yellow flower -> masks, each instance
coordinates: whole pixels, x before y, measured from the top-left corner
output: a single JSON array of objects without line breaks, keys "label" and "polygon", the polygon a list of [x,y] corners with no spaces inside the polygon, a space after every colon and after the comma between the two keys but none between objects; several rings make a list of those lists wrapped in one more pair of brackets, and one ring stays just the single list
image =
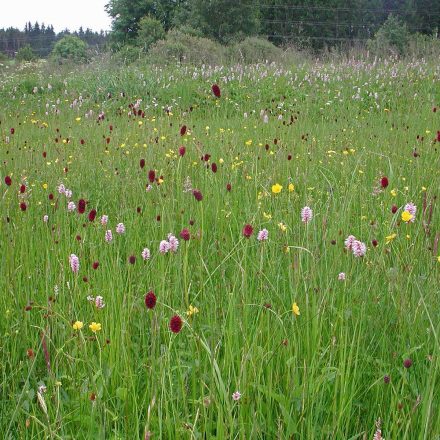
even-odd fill
[{"label": "yellow flower", "polygon": [[390,190],[392,191],[390,192],[393,197],[396,197],[397,196],[397,192],[396,189],[392,189],[394,190]]},{"label": "yellow flower", "polygon": [[272,219],[272,215],[269,213],[263,212],[263,214],[264,218],[268,220]]},{"label": "yellow flower", "polygon": [[194,306],[190,305],[188,310],[187,312],[187,316],[189,317],[198,313],[199,313],[199,311],[197,307],[192,307]]},{"label": "yellow flower", "polygon": [[45,191],[48,187],[48,184],[46,183],[45,182],[42,186],[44,190],[45,188]]},{"label": "yellow flower", "polygon": [[251,140],[248,140],[244,143],[248,146],[252,145],[252,140],[250,139]]},{"label": "yellow flower", "polygon": [[287,226],[283,223],[281,221],[278,225],[278,226],[282,232],[285,232],[287,230]]},{"label": "yellow flower", "polygon": [[77,117],[75,120],[78,122],[82,121],[81,120],[81,117]]},{"label": "yellow flower", "polygon": [[440,264],[440,254],[437,258],[437,260]]},{"label": "yellow flower", "polygon": [[277,194],[281,192],[283,187],[280,184],[276,183],[277,184],[272,185],[272,192],[275,194]]},{"label": "yellow flower", "polygon": [[294,315],[298,316],[300,315],[300,311],[298,306],[296,302],[294,302],[292,306],[292,312]]},{"label": "yellow flower", "polygon": [[403,210],[401,217],[403,221],[407,223],[408,222],[414,217],[410,212],[405,210],[404,212]]},{"label": "yellow flower", "polygon": [[392,234],[386,237],[386,244],[390,243],[391,242],[397,237],[397,234],[395,233]]},{"label": "yellow flower", "polygon": [[72,326],[74,330],[80,330],[82,329],[84,324],[80,321],[76,321]]},{"label": "yellow flower", "polygon": [[293,183],[290,183],[288,186],[288,188],[289,192],[293,192],[295,189],[295,187]]},{"label": "yellow flower", "polygon": [[89,329],[94,333],[96,333],[101,330],[101,324],[99,323],[93,322],[89,325]]}]

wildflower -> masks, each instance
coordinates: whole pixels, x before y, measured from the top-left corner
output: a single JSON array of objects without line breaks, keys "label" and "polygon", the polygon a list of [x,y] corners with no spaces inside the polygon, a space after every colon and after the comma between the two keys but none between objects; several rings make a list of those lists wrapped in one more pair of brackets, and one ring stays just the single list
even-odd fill
[{"label": "wildflower", "polygon": [[239,401],[241,399],[242,395],[239,391],[235,391],[232,395],[233,400],[235,401]]},{"label": "wildflower", "polygon": [[180,135],[183,136],[186,134],[187,129],[186,125],[183,125],[180,129]]},{"label": "wildflower", "polygon": [[144,248],[141,254],[142,257],[144,261],[149,260],[151,255],[150,250],[148,248]]},{"label": "wildflower", "polygon": [[177,238],[172,234],[170,233],[168,235],[169,251],[176,253],[179,245],[179,242]]},{"label": "wildflower", "polygon": [[221,92],[219,86],[217,84],[213,84],[211,88],[212,92],[216,98],[220,98],[221,96]]},{"label": "wildflower", "polygon": [[23,193],[25,192],[26,188],[26,187],[23,183],[20,187],[20,193],[24,194]]},{"label": "wildflower", "polygon": [[80,330],[82,329],[84,325],[83,322],[79,321],[75,321],[75,322],[72,326],[74,330]]},{"label": "wildflower", "polygon": [[97,309],[101,309],[105,307],[105,305],[104,300],[102,296],[96,296],[95,300],[95,305]]},{"label": "wildflower", "polygon": [[151,191],[153,187],[149,184],[147,184],[146,187],[146,192],[150,192]]},{"label": "wildflower", "polygon": [[397,236],[397,234],[396,233],[392,233],[391,235],[385,237],[386,241],[386,244],[388,244],[394,240]]},{"label": "wildflower", "polygon": [[394,189],[390,191],[391,195],[394,197],[398,196],[397,195],[397,193],[396,189]]},{"label": "wildflower", "polygon": [[112,231],[111,230],[107,230],[105,234],[105,241],[108,243],[110,243],[113,239]]},{"label": "wildflower", "polygon": [[143,169],[145,166],[145,159],[141,158],[143,159],[140,159],[140,163],[138,164],[140,164],[140,168]]},{"label": "wildflower", "polygon": [[74,273],[78,273],[80,265],[79,260],[79,259],[75,254],[71,254],[69,258],[70,265],[72,270]]},{"label": "wildflower", "polygon": [[385,176],[383,177],[382,177],[380,181],[381,187],[385,189],[386,188],[388,187],[389,183],[389,181],[387,177]]},{"label": "wildflower", "polygon": [[362,242],[358,240],[355,240],[352,245],[352,251],[354,256],[357,257],[363,257],[366,253],[367,249],[365,243]]},{"label": "wildflower", "polygon": [[169,326],[171,331],[176,334],[180,332],[182,328],[183,322],[179,315],[174,315],[170,320]]},{"label": "wildflower", "polygon": [[290,192],[294,192],[295,188],[295,187],[293,183],[289,183],[288,187],[288,191]]},{"label": "wildflower", "polygon": [[155,181],[155,172],[154,170],[150,170],[148,174],[148,178],[151,184],[152,183]]},{"label": "wildflower", "polygon": [[25,202],[22,202],[21,201],[20,206],[21,211],[26,211],[27,207],[27,206]]},{"label": "wildflower", "polygon": [[84,199],[80,199],[78,203],[78,211],[81,215],[82,214],[85,212],[86,205],[86,201]]},{"label": "wildflower", "polygon": [[295,301],[292,305],[292,313],[297,316],[301,315],[300,314],[300,311],[298,306],[296,302]]},{"label": "wildflower", "polygon": [[159,247],[159,251],[162,255],[163,254],[167,253],[170,249],[170,245],[168,241],[164,240],[163,239],[160,243]]},{"label": "wildflower", "polygon": [[195,198],[197,201],[201,201],[203,198],[203,196],[200,190],[195,189],[194,191],[193,189],[193,194]]},{"label": "wildflower", "polygon": [[268,238],[268,231],[267,229],[263,229],[258,232],[257,239],[259,241],[266,241]]},{"label": "wildflower", "polygon": [[95,209],[93,209],[89,212],[88,217],[89,221],[92,222],[94,221],[96,217],[96,213],[97,213]]},{"label": "wildflower", "polygon": [[386,375],[385,375],[383,379],[385,384],[391,383],[390,382],[390,376]]},{"label": "wildflower", "polygon": [[116,227],[116,233],[120,234],[124,234],[125,232],[125,227],[123,223],[118,223]]},{"label": "wildflower", "polygon": [[43,217],[43,221],[46,223],[47,223],[49,218],[48,215],[44,215]]},{"label": "wildflower", "polygon": [[352,247],[355,240],[356,242],[356,237],[352,235],[350,235],[345,239],[344,244],[346,249],[351,250],[352,250]]},{"label": "wildflower", "polygon": [[180,146],[178,152],[179,150],[179,156],[183,157],[185,155],[186,149],[184,146]]},{"label": "wildflower", "polygon": [[242,233],[244,237],[249,238],[253,233],[253,228],[250,224],[246,224],[243,228]]},{"label": "wildflower", "polygon": [[133,264],[131,265],[135,264],[136,258],[134,255],[130,255],[128,260],[130,264]]},{"label": "wildflower", "polygon": [[287,227],[284,223],[280,222],[278,225],[279,229],[283,232],[286,232],[287,228]]},{"label": "wildflower", "polygon": [[226,186],[227,191],[230,192],[232,188],[231,184],[229,182]]},{"label": "wildflower", "polygon": [[338,278],[338,280],[343,281],[346,279],[346,274],[344,272],[340,272],[342,273],[339,273]]},{"label": "wildflower", "polygon": [[403,221],[407,223],[411,221],[414,217],[409,211],[405,210],[406,211],[403,211],[401,216],[402,220]]},{"label": "wildflower", "polygon": [[157,299],[156,296],[153,291],[149,291],[145,296],[145,304],[148,309],[152,309],[155,307]]},{"label": "wildflower", "polygon": [[70,189],[66,189],[64,193],[64,195],[65,195],[67,199],[70,199],[71,198],[73,194],[71,190]]},{"label": "wildflower", "polygon": [[11,186],[12,182],[12,180],[10,176],[6,176],[4,180],[6,185],[9,186]]},{"label": "wildflower", "polygon": [[186,312],[188,317],[192,317],[191,316],[196,314],[200,312],[199,311],[197,307],[192,307],[194,306],[190,305],[188,311]]},{"label": "wildflower", "polygon": [[95,270],[97,270],[98,266],[99,268],[99,263],[100,262],[96,261],[94,263],[93,261],[92,268]]},{"label": "wildflower", "polygon": [[410,212],[408,213],[412,215],[412,218],[408,221],[413,222],[416,220],[415,219],[417,208],[412,202],[409,203],[407,203],[404,207],[404,211]]},{"label": "wildflower", "polygon": [[89,325],[89,329],[94,333],[98,333],[96,332],[101,331],[101,324],[99,323],[93,322]]},{"label": "wildflower", "polygon": [[305,206],[301,211],[301,216],[302,222],[306,223],[306,224],[311,220],[313,216],[313,212],[311,208],[307,206]]},{"label": "wildflower", "polygon": [[108,222],[108,215],[102,215],[100,221],[102,226],[106,226]]},{"label": "wildflower", "polygon": [[70,201],[67,206],[68,211],[71,212],[75,211],[76,207],[75,203],[72,201]]},{"label": "wildflower", "polygon": [[187,228],[183,228],[179,235],[185,241],[191,240],[190,239],[190,233],[188,229]]},{"label": "wildflower", "polygon": [[377,247],[378,245],[378,241],[375,239],[373,239],[372,242],[373,247]]},{"label": "wildflower", "polygon": [[403,364],[404,368],[409,369],[412,365],[412,360],[408,358],[404,360]]},{"label": "wildflower", "polygon": [[392,213],[395,214],[397,212],[398,208],[396,205],[392,205],[391,210]]},{"label": "wildflower", "polygon": [[277,183],[273,185],[272,186],[272,193],[277,194],[279,194],[282,190],[283,187],[279,184]]}]

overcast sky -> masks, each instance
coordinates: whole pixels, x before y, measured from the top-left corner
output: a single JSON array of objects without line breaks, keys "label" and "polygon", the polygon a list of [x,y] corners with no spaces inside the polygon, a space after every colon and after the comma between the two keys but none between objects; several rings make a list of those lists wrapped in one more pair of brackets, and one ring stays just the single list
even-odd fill
[{"label": "overcast sky", "polygon": [[67,28],[72,31],[77,29],[81,26],[85,29],[88,27],[95,31],[106,30],[110,30],[111,24],[110,18],[106,13],[104,7],[110,0],[4,0],[0,0],[0,28],[17,27],[23,31],[26,22],[30,21],[34,24],[37,20],[40,25],[44,22],[46,25],[53,24],[56,33]]}]

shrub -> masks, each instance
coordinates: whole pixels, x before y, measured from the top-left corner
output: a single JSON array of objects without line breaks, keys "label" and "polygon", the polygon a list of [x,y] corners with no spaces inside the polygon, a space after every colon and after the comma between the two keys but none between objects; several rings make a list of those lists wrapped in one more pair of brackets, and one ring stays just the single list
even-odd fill
[{"label": "shrub", "polygon": [[283,56],[283,50],[277,47],[270,42],[268,40],[256,37],[249,37],[229,48],[229,54],[233,61],[238,62],[250,63],[267,62],[277,62],[281,60]]},{"label": "shrub", "polygon": [[151,62],[159,64],[173,62],[177,61],[181,63],[200,64],[221,64],[225,56],[224,48],[219,44],[206,38],[198,37],[185,33],[177,29],[169,31],[165,39],[160,40],[151,47],[148,53]]},{"label": "shrub", "polygon": [[385,55],[390,53],[394,54],[403,55],[407,49],[410,36],[410,34],[406,25],[394,15],[390,14],[384,23],[375,34],[373,39],[368,41],[368,48],[378,55]]},{"label": "shrub", "polygon": [[16,56],[17,61],[21,61],[19,62],[26,61],[32,61],[37,58],[34,52],[29,44],[27,44],[19,49]]},{"label": "shrub", "polygon": [[78,37],[71,35],[67,35],[60,40],[56,43],[52,52],[53,58],[60,62],[67,60],[78,62],[83,62],[87,61],[87,48],[88,48],[87,44]]},{"label": "shrub", "polygon": [[141,19],[139,23],[139,27],[137,39],[137,45],[142,47],[146,52],[150,47],[150,46],[159,40],[165,38],[165,31],[160,21],[150,16],[146,16]]}]

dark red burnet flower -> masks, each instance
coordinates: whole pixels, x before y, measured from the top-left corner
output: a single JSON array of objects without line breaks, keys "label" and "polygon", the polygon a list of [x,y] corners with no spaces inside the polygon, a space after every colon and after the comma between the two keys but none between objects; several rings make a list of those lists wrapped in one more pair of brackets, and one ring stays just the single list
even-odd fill
[{"label": "dark red burnet flower", "polygon": [[440,131],[437,131],[437,141],[440,142]]},{"label": "dark red burnet flower", "polygon": [[226,186],[227,191],[230,192],[232,187],[230,183],[229,182]]},{"label": "dark red burnet flower", "polygon": [[193,189],[193,194],[195,198],[197,201],[201,201],[203,198],[203,196],[200,190],[195,189],[194,191]]},{"label": "dark red burnet flower", "polygon": [[54,198],[53,192],[52,194],[51,192],[48,196],[49,200],[53,200]]},{"label": "dark red burnet flower", "polygon": [[21,201],[20,206],[21,211],[26,211],[27,207],[27,206],[25,202],[22,202]]},{"label": "dark red burnet flower", "polygon": [[434,106],[432,109],[433,112],[435,113],[437,111],[437,107]]},{"label": "dark red burnet flower", "polygon": [[4,181],[7,186],[11,186],[12,182],[12,180],[10,176],[6,176],[4,179]]},{"label": "dark red burnet flower", "polygon": [[44,150],[42,154],[44,159],[45,157],[46,159],[47,154],[46,150],[45,152]]},{"label": "dark red burnet flower", "polygon": [[151,184],[152,183],[155,181],[155,172],[154,170],[150,170],[148,173],[148,178]]},{"label": "dark red burnet flower", "polygon": [[84,145],[85,144],[85,140],[83,139],[81,139],[80,142],[81,145]]},{"label": "dark red burnet flower", "polygon": [[97,270],[99,266],[99,262],[98,261],[94,261],[96,262],[93,262],[92,266],[94,270]]},{"label": "dark red burnet flower", "polygon": [[148,309],[152,309],[155,307],[157,299],[156,296],[152,290],[145,295],[145,304]]},{"label": "dark red burnet flower", "polygon": [[213,84],[211,88],[212,92],[216,98],[220,98],[221,97],[221,93],[220,88],[217,84]]},{"label": "dark red burnet flower", "polygon": [[130,264],[133,264],[131,265],[135,264],[136,258],[134,255],[130,255],[128,260]]},{"label": "dark red burnet flower", "polygon": [[24,193],[26,191],[26,187],[23,183],[20,187],[20,193]]},{"label": "dark red burnet flower", "polygon": [[81,215],[82,214],[85,212],[86,206],[86,201],[84,199],[80,199],[78,203],[78,211]]},{"label": "dark red burnet flower", "polygon": [[142,170],[145,166],[145,159],[141,158],[143,159],[140,159],[140,167]]},{"label": "dark red burnet flower", "polygon": [[389,184],[389,181],[387,177],[385,176],[383,176],[380,181],[381,187],[383,188],[387,188]]},{"label": "dark red burnet flower", "polygon": [[413,363],[411,359],[408,358],[404,360],[403,364],[404,368],[408,369],[412,366],[412,362]]},{"label": "dark red burnet flower", "polygon": [[396,205],[392,205],[391,210],[392,213],[395,214],[397,212],[398,208]]},{"label": "dark red burnet flower", "polygon": [[93,209],[89,212],[88,217],[89,221],[92,222],[95,220],[97,212],[95,209]]},{"label": "dark red burnet flower", "polygon": [[213,173],[216,173],[217,171],[217,165],[216,163],[212,163],[211,165],[211,169]]},{"label": "dark red burnet flower", "polygon": [[183,125],[180,129],[180,135],[183,136],[186,134],[187,129],[186,125]]},{"label": "dark red burnet flower", "polygon": [[386,375],[385,375],[383,379],[385,384],[389,384],[390,382],[390,376]]},{"label": "dark red burnet flower", "polygon": [[176,334],[180,332],[182,328],[183,324],[183,322],[180,316],[176,315],[175,315],[170,319],[169,326],[171,331]]},{"label": "dark red burnet flower", "polygon": [[184,156],[186,152],[186,148],[184,146],[180,146],[178,152],[179,150],[179,154],[182,158]]},{"label": "dark red burnet flower", "polygon": [[250,224],[246,224],[243,228],[242,233],[244,237],[249,238],[250,238],[253,233],[253,228]]},{"label": "dark red burnet flower", "polygon": [[373,247],[377,247],[378,245],[378,241],[375,239],[373,239],[372,242]]},{"label": "dark red burnet flower", "polygon": [[188,229],[186,228],[184,228],[180,233],[180,237],[185,241],[191,240],[190,239],[190,233]]},{"label": "dark red burnet flower", "polygon": [[10,134],[13,135],[14,135],[15,131],[15,128],[11,128],[10,130]]}]

